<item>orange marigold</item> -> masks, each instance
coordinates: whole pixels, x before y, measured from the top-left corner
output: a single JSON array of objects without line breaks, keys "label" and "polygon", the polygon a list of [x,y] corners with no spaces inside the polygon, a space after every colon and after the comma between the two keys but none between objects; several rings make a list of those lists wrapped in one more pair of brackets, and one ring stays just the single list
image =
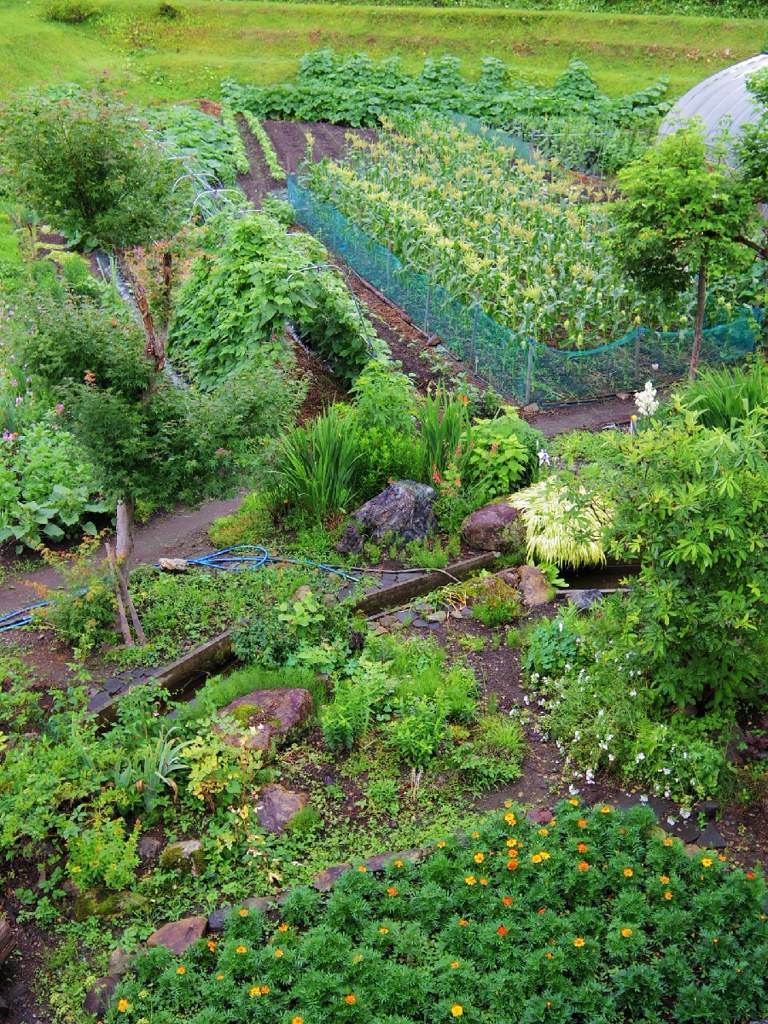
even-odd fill
[{"label": "orange marigold", "polygon": [[356,1002],[356,996],[351,993],[344,996],[345,1002],[349,1005],[354,1005]]},{"label": "orange marigold", "polygon": [[125,998],[121,998],[118,1002],[117,1006],[118,1012],[124,1013],[129,1009],[130,1005],[129,1001]]},{"label": "orange marigold", "polygon": [[394,887],[388,887],[387,890],[387,895],[391,896],[395,896],[398,894],[398,890]]},{"label": "orange marigold", "polygon": [[623,868],[623,873],[625,877],[632,877],[634,873],[632,868],[628,867]]},{"label": "orange marigold", "polygon": [[573,944],[576,948],[580,948],[585,945],[585,941],[583,937],[578,937],[573,940]]},{"label": "orange marigold", "polygon": [[176,973],[179,975],[184,975],[186,972],[186,968],[182,965],[180,965],[177,969]]},{"label": "orange marigold", "polygon": [[590,866],[588,862],[582,860],[577,866],[579,871],[584,872],[588,870]]}]

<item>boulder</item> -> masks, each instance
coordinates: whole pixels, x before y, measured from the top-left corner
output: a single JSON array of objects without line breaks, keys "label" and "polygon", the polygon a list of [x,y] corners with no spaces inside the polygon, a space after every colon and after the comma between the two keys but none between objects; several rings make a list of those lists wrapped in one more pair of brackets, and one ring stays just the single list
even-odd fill
[{"label": "boulder", "polygon": [[462,537],[467,546],[477,551],[497,551],[503,553],[524,552],[526,542],[525,529],[520,510],[506,502],[501,501],[488,504],[470,514],[464,521],[462,528]]},{"label": "boulder", "polygon": [[208,931],[213,932],[222,931],[228,918],[234,913],[238,913],[244,909],[254,913],[266,914],[273,905],[273,901],[266,897],[250,897],[235,905],[228,905],[212,911],[208,918]]},{"label": "boulder", "polygon": [[140,858],[142,868],[146,870],[153,868],[159,859],[163,846],[162,841],[157,837],[150,835],[144,835],[139,840],[137,848],[137,852]]},{"label": "boulder", "polygon": [[301,688],[280,688],[269,690],[257,690],[235,700],[219,711],[220,715],[233,717],[246,731],[244,736],[232,734],[225,735],[236,745],[243,745],[254,750],[268,751],[276,739],[280,740],[305,723],[315,713],[312,697],[308,690]]},{"label": "boulder", "polygon": [[406,480],[392,482],[385,490],[367,502],[352,514],[352,520],[335,549],[342,553],[353,553],[361,550],[365,541],[369,539],[378,544],[390,537],[397,542],[423,541],[438,528],[433,509],[436,494],[435,490],[427,485]]},{"label": "boulder", "polygon": [[125,950],[119,947],[112,951],[109,960],[107,973],[109,977],[120,978],[128,972],[131,964],[131,955]]},{"label": "boulder", "polygon": [[587,589],[570,591],[567,595],[569,602],[577,608],[584,611],[588,610],[596,604],[601,604],[603,601],[603,594],[601,590],[597,589]]},{"label": "boulder", "polygon": [[525,605],[529,608],[537,607],[552,602],[554,595],[554,591],[544,574],[539,568],[531,565],[524,565],[519,568],[519,590]]},{"label": "boulder", "polygon": [[259,823],[264,830],[277,834],[281,833],[289,822],[307,804],[307,796],[302,793],[296,793],[278,784],[269,784],[262,787],[256,809]]},{"label": "boulder", "polygon": [[83,1008],[86,1013],[95,1015],[100,1018],[105,1017],[109,1009],[111,998],[120,980],[117,976],[109,975],[97,979],[92,988],[88,991],[83,1004]]},{"label": "boulder", "polygon": [[166,870],[176,870],[183,874],[191,874],[196,878],[205,867],[205,856],[202,842],[198,840],[187,840],[173,843],[165,848],[159,858],[160,866]]},{"label": "boulder", "polygon": [[201,916],[192,916],[178,921],[167,923],[150,935],[146,942],[149,947],[164,946],[169,949],[177,955],[181,955],[195,942],[202,938],[207,929],[207,917]]},{"label": "boulder", "polygon": [[325,893],[330,890],[341,875],[350,869],[352,865],[348,863],[343,864],[330,867],[319,872],[314,878],[311,885],[321,893]]}]

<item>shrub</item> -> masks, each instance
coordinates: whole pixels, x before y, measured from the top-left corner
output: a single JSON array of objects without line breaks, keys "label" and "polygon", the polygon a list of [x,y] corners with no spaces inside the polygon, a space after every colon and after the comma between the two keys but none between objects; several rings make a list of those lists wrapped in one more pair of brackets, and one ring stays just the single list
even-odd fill
[{"label": "shrub", "polygon": [[558,676],[569,670],[584,667],[594,660],[594,650],[588,638],[588,629],[574,607],[566,607],[553,619],[543,619],[538,623],[530,634],[524,664],[526,669],[541,676]]},{"label": "shrub", "polygon": [[508,495],[530,481],[538,465],[538,451],[543,447],[543,435],[531,427],[512,410],[507,408],[504,414],[492,419],[474,421],[472,432],[472,449],[468,460],[466,483],[475,490],[477,504],[483,504],[496,498]]},{"label": "shrub", "polygon": [[48,0],[44,9],[44,15],[46,20],[68,24],[80,24],[92,18],[101,12],[99,7],[88,0]]},{"label": "shrub", "polygon": [[498,577],[490,577],[486,581],[479,597],[472,603],[472,617],[489,627],[494,627],[508,624],[517,618],[520,608],[520,602],[517,590]]},{"label": "shrub", "polygon": [[357,442],[351,420],[332,406],[320,417],[308,426],[296,426],[286,437],[277,458],[277,491],[289,507],[306,513],[318,521],[324,521],[335,517],[352,508],[356,493],[355,482],[356,463],[358,459]]},{"label": "shrub", "polygon": [[757,361],[747,368],[717,369],[706,368],[698,374],[697,378],[674,397],[679,409],[697,412],[699,421],[704,427],[728,430],[746,420],[755,412],[762,417],[768,414],[768,374],[762,361]]},{"label": "shrub", "polygon": [[387,725],[386,740],[397,756],[413,768],[423,769],[436,752],[447,734],[446,711],[443,701],[422,697],[418,697],[401,703],[397,710],[397,716]]},{"label": "shrub", "polygon": [[374,708],[388,692],[390,688],[385,672],[378,666],[366,662],[362,667],[363,671],[356,679],[340,679],[335,686],[333,700],[321,710],[320,721],[325,743],[332,751],[351,750],[366,733],[371,725]]},{"label": "shrub", "polygon": [[136,851],[141,825],[137,824],[130,832],[122,818],[108,820],[97,819],[84,828],[72,827],[67,838],[68,853],[67,872],[81,890],[103,885],[112,890],[119,890],[132,885],[135,881],[135,870],[141,861]]},{"label": "shrub", "polygon": [[555,474],[539,481],[514,495],[512,504],[519,509],[526,528],[528,558],[561,566],[577,567],[602,564],[606,561],[603,536],[610,516],[606,501],[593,490],[584,486],[569,474]]},{"label": "shrub", "polygon": [[204,1021],[213,1006],[218,1020],[257,1015],[271,1021],[354,1019],[401,1024],[426,1020],[507,1021],[512,997],[524,1024],[551,1019],[606,1024],[632,1017],[669,1024],[758,1019],[765,1005],[768,926],[763,909],[768,890],[761,872],[735,867],[704,850],[691,859],[680,841],[664,836],[652,812],[642,806],[623,812],[605,804],[587,810],[576,798],[556,806],[556,824],[544,827],[527,822],[525,811],[513,806],[479,821],[469,841],[447,836],[417,865],[391,863],[380,877],[369,871],[348,870],[325,898],[307,886],[293,889],[281,911],[290,930],[280,932],[260,915],[231,916],[213,951],[203,939],[178,959],[170,951],[150,950],[139,955],[117,988],[104,1024],[118,1024],[129,1012],[161,1022]]}]

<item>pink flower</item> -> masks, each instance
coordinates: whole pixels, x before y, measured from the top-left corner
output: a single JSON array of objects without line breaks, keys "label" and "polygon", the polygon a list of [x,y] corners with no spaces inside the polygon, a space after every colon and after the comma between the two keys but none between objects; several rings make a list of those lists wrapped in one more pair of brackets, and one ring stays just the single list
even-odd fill
[{"label": "pink flower", "polygon": [[55,407],[55,410],[58,415],[64,411],[64,407],[63,403],[57,403]]}]

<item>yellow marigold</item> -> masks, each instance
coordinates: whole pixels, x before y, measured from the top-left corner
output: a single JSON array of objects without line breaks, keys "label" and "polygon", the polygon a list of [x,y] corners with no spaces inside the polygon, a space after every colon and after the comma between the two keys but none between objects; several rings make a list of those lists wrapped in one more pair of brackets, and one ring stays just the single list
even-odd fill
[{"label": "yellow marigold", "polygon": [[403,860],[397,858],[394,862],[394,866],[397,868],[401,868],[405,865],[404,864]]},{"label": "yellow marigold", "polygon": [[611,813],[612,808],[608,805],[602,805],[600,809],[600,812],[604,814]]},{"label": "yellow marigold", "polygon": [[125,998],[121,998],[118,1002],[117,1006],[118,1012],[124,1013],[129,1009],[130,1005],[129,1001]]},{"label": "yellow marigold", "polygon": [[450,965],[452,969],[456,969],[460,967],[460,962],[456,960],[453,960]]},{"label": "yellow marigold", "polygon": [[540,853],[542,860],[545,860],[550,859],[550,854],[546,851],[541,850]]},{"label": "yellow marigold", "polygon": [[583,937],[578,937],[573,940],[573,944],[576,948],[580,948],[585,945],[585,941]]},{"label": "yellow marigold", "polygon": [[466,884],[471,886],[476,884],[476,879],[474,875],[470,875],[465,877],[465,882]]},{"label": "yellow marigold", "polygon": [[632,868],[628,867],[623,868],[623,873],[625,877],[632,877],[634,873]]},{"label": "yellow marigold", "polygon": [[504,801],[504,807],[506,808],[510,808],[512,805],[512,801],[508,800]]},{"label": "yellow marigold", "polygon": [[441,841],[443,840],[437,842],[437,848],[443,849],[446,845],[445,841]]},{"label": "yellow marigold", "polygon": [[364,865],[359,865],[357,870],[362,873],[364,873],[367,871],[367,867]]},{"label": "yellow marigold", "polygon": [[275,958],[282,958],[284,955],[284,951],[281,948],[275,949],[274,954]]},{"label": "yellow marigold", "polygon": [[214,940],[209,940],[207,944],[208,949],[213,952],[216,948],[216,944]]},{"label": "yellow marigold", "polygon": [[379,928],[379,933],[384,935],[389,933],[389,929],[386,927],[384,927],[383,926]]},{"label": "yellow marigold", "polygon": [[480,833],[476,831],[471,834],[472,839],[473,838],[479,838],[480,834]]},{"label": "yellow marigold", "polygon": [[485,860],[485,855],[481,852],[479,852],[474,855],[473,859],[475,863],[480,864]]},{"label": "yellow marigold", "polygon": [[247,947],[244,945],[238,945],[234,951],[238,954],[243,954],[247,952]]},{"label": "yellow marigold", "polygon": [[631,927],[625,927],[621,929],[621,935],[624,937],[629,937],[631,936],[633,931]]},{"label": "yellow marigold", "polygon": [[304,1022],[303,1017],[297,1015],[292,1018],[291,1024],[304,1024]]},{"label": "yellow marigold", "polygon": [[660,876],[660,882],[665,885],[669,884],[670,880],[668,876],[664,875]]},{"label": "yellow marigold", "polygon": [[705,867],[709,867],[712,866],[713,862],[712,858],[707,857],[703,857],[701,860],[701,864]]},{"label": "yellow marigold", "polygon": [[541,863],[542,859],[541,855],[537,853],[538,854],[535,854],[531,855],[531,862],[536,864]]},{"label": "yellow marigold", "polygon": [[667,847],[669,847],[673,845],[673,839],[670,837],[666,837],[663,841],[663,845]]},{"label": "yellow marigold", "polygon": [[663,893],[665,899],[669,901],[673,899],[673,895],[671,891],[668,890]]},{"label": "yellow marigold", "polygon": [[225,975],[222,973],[220,973],[216,975],[216,980],[220,980],[218,981],[224,980]]},{"label": "yellow marigold", "polygon": [[249,991],[249,996],[252,998],[256,996],[260,996],[262,994],[261,990],[261,986],[252,986]]},{"label": "yellow marigold", "polygon": [[463,1015],[463,1007],[457,1003],[452,1005],[451,1009],[451,1013],[454,1018],[459,1017]]},{"label": "yellow marigold", "polygon": [[248,916],[249,912],[247,908],[244,907],[239,910],[239,916],[244,918],[244,917]]},{"label": "yellow marigold", "polygon": [[509,825],[513,826],[517,824],[517,820],[515,814],[509,811],[504,817],[504,819]]},{"label": "yellow marigold", "polygon": [[549,834],[549,829],[543,827],[538,830],[538,834],[542,836],[548,836]]},{"label": "yellow marigold", "polygon": [[575,807],[579,805],[579,800],[576,798],[572,798],[570,799],[569,799],[568,803]]},{"label": "yellow marigold", "polygon": [[186,968],[182,965],[180,965],[177,969],[176,973],[179,975],[184,975],[186,972]]}]

